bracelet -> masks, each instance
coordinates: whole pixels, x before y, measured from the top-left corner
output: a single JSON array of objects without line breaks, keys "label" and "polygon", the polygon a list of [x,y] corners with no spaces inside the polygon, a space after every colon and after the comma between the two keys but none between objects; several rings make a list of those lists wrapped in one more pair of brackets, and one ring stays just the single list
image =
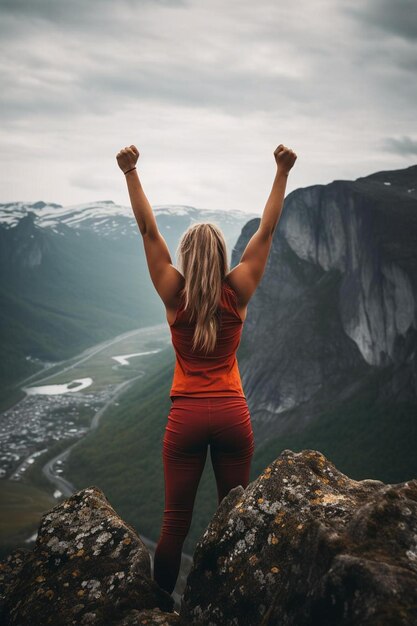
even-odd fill
[{"label": "bracelet", "polygon": [[134,167],[130,169],[123,173],[126,174],[131,171],[137,168],[135,167]]}]

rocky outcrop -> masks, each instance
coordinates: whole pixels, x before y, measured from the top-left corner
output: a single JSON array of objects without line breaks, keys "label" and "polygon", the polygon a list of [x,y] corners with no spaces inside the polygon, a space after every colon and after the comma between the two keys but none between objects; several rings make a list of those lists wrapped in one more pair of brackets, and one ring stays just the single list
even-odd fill
[{"label": "rocky outcrop", "polygon": [[388,485],[376,480],[355,481],[343,474],[318,451],[308,450],[298,453],[286,449],[262,474],[244,490],[240,487],[234,488],[222,502],[195,550],[193,567],[189,574],[181,611],[182,618],[189,624],[210,624],[311,626],[378,625],[415,624],[417,600],[417,480],[395,485]]},{"label": "rocky outcrop", "polygon": [[0,618],[5,625],[76,624],[112,625],[155,624],[266,626],[285,624],[289,626],[388,626],[417,623],[417,480],[396,484],[385,484],[376,480],[355,481],[342,473],[317,450],[305,450],[297,454],[285,449],[248,488],[236,487],[223,500],[197,545],[178,616],[172,609],[173,600],[152,581],[149,554],[134,529],[120,519],[98,487],[91,487],[78,492],[43,516],[34,552],[18,550],[1,563],[2,604]]},{"label": "rocky outcrop", "polygon": [[0,622],[4,624],[33,626],[50,624],[55,626],[94,624],[106,625],[113,624],[141,624],[140,618],[155,614],[155,620],[147,624],[174,624],[177,616],[173,613],[169,618],[160,614],[173,610],[173,599],[151,579],[151,565],[149,552],[134,529],[118,516],[99,488],[93,486],[78,492],[55,507],[42,517],[34,551],[19,550],[2,563],[3,602]]}]

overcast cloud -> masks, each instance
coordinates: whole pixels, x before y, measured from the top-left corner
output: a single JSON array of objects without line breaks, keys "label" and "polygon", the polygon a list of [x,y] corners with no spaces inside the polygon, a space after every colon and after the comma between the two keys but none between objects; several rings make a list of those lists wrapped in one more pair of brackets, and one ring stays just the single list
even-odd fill
[{"label": "overcast cloud", "polygon": [[0,0],[1,160],[0,202],[45,200],[66,205],[99,200],[129,204],[126,183],[114,157],[120,148],[134,143],[140,151],[139,173],[150,204],[186,204],[209,209],[238,209],[262,212],[275,174],[273,151],[280,142],[292,147],[299,156],[288,180],[287,193],[298,187],[367,175],[378,170],[404,168],[417,162],[417,3],[413,0],[364,0],[360,2],[341,0],[294,0],[290,3],[273,0],[178,0]]}]

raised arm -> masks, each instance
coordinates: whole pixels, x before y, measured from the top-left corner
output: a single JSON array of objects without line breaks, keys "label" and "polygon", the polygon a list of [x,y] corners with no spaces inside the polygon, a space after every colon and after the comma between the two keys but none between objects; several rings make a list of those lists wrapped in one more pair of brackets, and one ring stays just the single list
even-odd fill
[{"label": "raised arm", "polygon": [[281,143],[274,152],[277,169],[272,188],[263,212],[258,229],[253,235],[246,246],[239,264],[232,269],[227,277],[237,293],[240,306],[244,307],[249,301],[256,289],[263,275],[271,248],[273,236],[281,215],[284,199],[287,180],[290,170],[294,164],[297,157],[296,153]]},{"label": "raised arm", "polygon": [[120,150],[116,157],[119,166],[125,175],[131,204],[139,230],[142,235],[154,231],[155,233],[158,229],[155,217],[151,206],[145,194],[137,172],[136,166],[139,156],[139,152],[135,145],[131,145]]},{"label": "raised arm", "polygon": [[166,306],[170,306],[181,286],[182,274],[173,266],[169,250],[165,240],[160,232],[151,206],[145,194],[136,168],[136,164],[139,157],[139,152],[135,145],[131,145],[120,150],[116,157],[119,166],[125,175],[132,209],[144,243],[144,247],[151,279],[158,293]]}]

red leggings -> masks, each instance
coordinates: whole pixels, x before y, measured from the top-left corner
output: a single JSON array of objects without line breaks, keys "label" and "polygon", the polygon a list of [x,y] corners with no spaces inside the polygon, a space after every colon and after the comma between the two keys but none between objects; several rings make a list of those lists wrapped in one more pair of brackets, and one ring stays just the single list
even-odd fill
[{"label": "red leggings", "polygon": [[188,396],[175,396],[173,399],[163,440],[163,458],[165,485],[165,504],[161,534],[154,554],[154,579],[167,593],[172,593],[176,583],[181,562],[182,546],[190,528],[195,498],[200,479],[205,465],[208,445],[210,443],[210,454],[217,485],[218,505],[232,488],[241,485],[245,488],[249,483],[250,465],[254,450],[254,439],[250,414],[246,398],[237,396],[200,398]]}]

